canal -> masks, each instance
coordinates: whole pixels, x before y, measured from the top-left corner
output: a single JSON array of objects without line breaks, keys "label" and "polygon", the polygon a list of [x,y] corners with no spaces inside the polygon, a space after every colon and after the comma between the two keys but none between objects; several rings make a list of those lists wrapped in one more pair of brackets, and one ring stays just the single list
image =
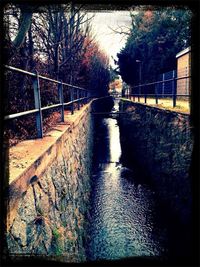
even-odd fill
[{"label": "canal", "polygon": [[[156,194],[152,188],[144,179],[140,179],[141,173],[136,166],[127,167],[121,160],[120,132],[116,118],[95,116],[95,135],[94,156],[92,182],[91,204],[88,231],[89,240],[87,246],[87,255],[88,261],[105,260],[114,260],[137,257],[157,257],[164,259],[168,254],[168,230],[166,226],[162,221],[161,211],[156,198]],[[118,102],[116,99],[112,112],[118,111]]]}]

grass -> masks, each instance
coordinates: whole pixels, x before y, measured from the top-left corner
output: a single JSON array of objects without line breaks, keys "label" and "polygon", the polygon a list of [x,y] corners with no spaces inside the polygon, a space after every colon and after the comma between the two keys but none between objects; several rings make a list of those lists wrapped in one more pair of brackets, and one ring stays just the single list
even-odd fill
[{"label": "grass", "polygon": [[60,236],[60,234],[58,230],[59,229],[54,228],[52,231],[53,237],[54,235],[55,240],[58,240]]},{"label": "grass", "polygon": [[63,253],[63,249],[59,243],[59,239],[61,238],[61,234],[60,234],[58,229],[57,228],[53,228],[55,229],[52,229],[52,233],[55,240],[55,244],[54,242],[55,248],[55,255],[57,256],[61,256]]},{"label": "grass", "polygon": [[[176,107],[173,107],[173,103],[172,99],[168,98],[162,99],[163,98],[158,99],[158,104],[155,103],[155,98],[147,98],[147,102],[146,104],[151,106],[158,107],[173,111],[187,113],[189,114],[190,112],[190,102],[187,100],[182,100],[178,99],[176,102]],[[140,103],[145,103],[145,102],[144,98],[140,98]],[[138,102],[138,98],[136,96],[134,102]],[[133,101],[133,98],[130,100]]]},{"label": "grass", "polygon": [[57,256],[61,256],[63,253],[63,249],[59,246],[57,244],[55,251],[55,255]]}]

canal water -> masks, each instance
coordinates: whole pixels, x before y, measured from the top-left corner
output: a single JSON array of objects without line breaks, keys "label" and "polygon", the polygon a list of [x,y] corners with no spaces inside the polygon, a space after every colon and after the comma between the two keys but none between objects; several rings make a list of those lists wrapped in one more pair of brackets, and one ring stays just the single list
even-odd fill
[{"label": "canal water", "polygon": [[[95,124],[94,167],[93,165],[91,204],[88,228],[89,240],[87,246],[87,255],[88,261],[105,260],[114,260],[137,257],[164,257],[168,254],[167,229],[160,221],[156,195],[152,188],[146,183],[140,179],[140,173],[136,167],[127,168],[121,161],[121,150],[119,129],[117,119],[113,118],[105,118],[96,115]],[[112,112],[118,111],[118,102],[116,101],[114,106]]]}]

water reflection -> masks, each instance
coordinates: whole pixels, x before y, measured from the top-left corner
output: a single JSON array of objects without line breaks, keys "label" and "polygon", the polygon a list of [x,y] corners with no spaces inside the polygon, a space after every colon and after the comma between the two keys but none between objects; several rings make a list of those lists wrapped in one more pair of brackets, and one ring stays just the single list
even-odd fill
[{"label": "water reflection", "polygon": [[118,122],[114,119],[108,119],[103,123],[107,123],[108,130],[109,136],[109,148],[110,162],[119,162],[121,154],[121,148],[119,140],[120,140],[119,135],[119,129],[117,123]]},{"label": "water reflection", "polygon": [[[131,170],[123,166],[120,162],[121,150],[119,134],[119,130],[116,119],[110,118],[97,119],[95,153],[94,172],[92,177],[93,183],[93,190],[91,198],[90,223],[88,231],[90,237],[90,241],[88,245],[88,260],[111,259],[115,259],[139,256],[161,256],[165,251],[165,230],[157,227],[154,220],[155,203],[154,198],[154,194],[147,185],[135,183],[135,178],[136,174],[133,169]],[[114,110],[118,110],[115,105]]]}]

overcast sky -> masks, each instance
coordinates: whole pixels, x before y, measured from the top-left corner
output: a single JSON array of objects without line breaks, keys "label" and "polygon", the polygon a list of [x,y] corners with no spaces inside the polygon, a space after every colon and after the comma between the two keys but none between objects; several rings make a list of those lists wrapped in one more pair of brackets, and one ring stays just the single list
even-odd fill
[{"label": "overcast sky", "polygon": [[[113,56],[116,60],[117,58],[117,53],[119,53],[121,48],[124,46],[126,41],[127,35],[123,34],[118,34],[112,31],[110,28],[115,29],[119,29],[119,27],[123,27],[123,31],[128,31],[128,28],[130,28],[131,22],[130,15],[129,11],[112,11],[110,12],[101,12],[95,13],[95,16],[92,21],[92,25],[93,31],[96,35],[96,39],[100,45],[102,49],[106,52],[109,57]],[[112,59],[111,62],[112,66],[113,64]]]}]

